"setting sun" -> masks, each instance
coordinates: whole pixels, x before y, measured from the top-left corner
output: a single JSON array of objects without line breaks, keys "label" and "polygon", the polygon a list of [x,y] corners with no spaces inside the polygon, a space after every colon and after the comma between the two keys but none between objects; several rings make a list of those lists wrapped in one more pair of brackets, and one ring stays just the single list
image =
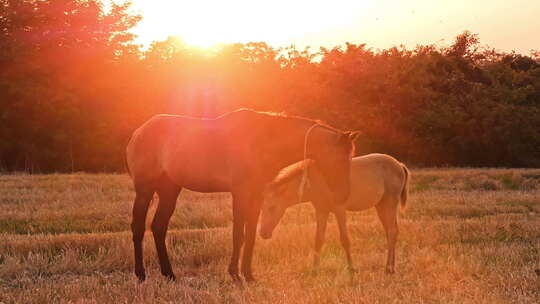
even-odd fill
[{"label": "setting sun", "polygon": [[206,47],[219,43],[228,43],[258,41],[263,41],[273,44],[285,45],[303,41],[312,35],[334,31],[350,26],[355,16],[359,16],[373,4],[373,0],[366,0],[351,4],[346,1],[339,1],[343,5],[336,5],[328,6],[328,3],[305,1],[298,1],[292,2],[279,0],[262,4],[257,2],[239,0],[229,1],[217,1],[204,0],[187,2],[165,1],[135,1],[135,11],[142,15],[143,19],[135,31],[143,43],[153,40],[164,39],[168,36],[176,36],[186,43],[192,45]]},{"label": "setting sun", "polygon": [[[540,42],[538,32],[540,21],[535,17],[540,10],[540,2],[522,0],[517,3],[503,0],[477,1],[460,0],[449,2],[418,0],[405,1],[391,0],[364,0],[310,1],[304,0],[292,1],[278,0],[270,2],[258,2],[242,0],[220,1],[211,0],[185,1],[157,0],[153,1],[133,0],[133,11],[143,17],[142,22],[132,30],[138,37],[137,41],[143,45],[175,35],[189,45],[207,47],[217,43],[227,43],[263,41],[275,46],[292,45],[317,47],[321,46],[332,47],[346,42],[363,43],[375,48],[386,48],[402,44],[408,47],[424,44],[436,43],[446,45],[458,34],[464,30],[480,34],[483,42],[498,49],[527,53],[532,49],[537,49]],[[507,27],[507,20],[512,20],[512,27]]]}]

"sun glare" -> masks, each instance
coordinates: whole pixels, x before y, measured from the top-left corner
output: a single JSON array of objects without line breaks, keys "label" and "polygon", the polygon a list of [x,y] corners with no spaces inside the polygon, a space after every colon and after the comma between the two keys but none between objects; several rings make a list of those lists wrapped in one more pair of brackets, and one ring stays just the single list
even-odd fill
[{"label": "sun glare", "polygon": [[[266,42],[274,46],[287,46],[293,44],[299,47],[309,46],[316,47],[320,46],[333,47],[347,42],[363,43],[376,48],[386,48],[402,44],[408,47],[414,47],[419,44],[446,43],[464,30],[480,34],[483,42],[491,46],[516,49],[526,52],[538,45],[537,31],[540,21],[534,21],[540,6],[539,1],[520,0],[520,5],[504,0],[491,0],[488,10],[484,1],[457,0],[453,1],[412,0],[408,1],[394,0],[335,0],[331,1],[301,0],[248,1],[244,0],[200,0],[192,1],[170,0],[132,0],[134,13],[140,14],[144,19],[132,30],[138,37],[136,42],[147,46],[153,41],[166,39],[170,36],[175,36],[187,44],[207,48],[215,44],[228,43]],[[508,27],[506,23],[499,20],[514,20],[513,27]],[[108,0],[118,2],[123,2],[128,0]]]},{"label": "sun glare", "polygon": [[[240,0],[222,1],[201,0],[197,1],[145,1],[139,0],[134,2],[134,10],[142,15],[143,19],[135,31],[139,36],[139,40],[144,44],[154,40],[165,39],[169,36],[177,36],[185,43],[205,48],[220,43],[244,43],[252,41],[263,41],[274,44],[285,44],[298,42],[306,37],[317,35],[332,30],[346,27],[352,19],[374,2],[371,0],[355,1],[353,5],[350,1],[335,0],[331,5],[327,2],[301,1],[290,1],[278,0],[270,2],[260,2]],[[347,2],[349,5],[340,5],[340,2]]]}]

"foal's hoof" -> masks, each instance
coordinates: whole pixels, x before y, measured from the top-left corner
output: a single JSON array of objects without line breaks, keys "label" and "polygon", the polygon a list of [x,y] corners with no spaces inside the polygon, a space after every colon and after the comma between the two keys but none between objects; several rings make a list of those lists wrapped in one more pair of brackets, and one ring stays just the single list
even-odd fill
[{"label": "foal's hoof", "polygon": [[239,274],[230,274],[231,278],[232,278],[233,282],[238,283],[242,282],[242,279]]},{"label": "foal's hoof", "polygon": [[244,278],[246,282],[251,283],[256,282],[256,281],[253,275],[249,273],[250,274],[244,274]]},{"label": "foal's hoof", "polygon": [[242,280],[240,276],[239,275],[238,269],[233,267],[229,267],[228,272],[234,282],[241,282]]},{"label": "foal's hoof", "polygon": [[315,256],[315,257],[313,261],[313,268],[319,268],[320,266],[320,258],[319,256]]},{"label": "foal's hoof", "polygon": [[229,272],[229,274],[234,283],[241,283],[242,281],[242,279],[238,273],[235,273]]}]

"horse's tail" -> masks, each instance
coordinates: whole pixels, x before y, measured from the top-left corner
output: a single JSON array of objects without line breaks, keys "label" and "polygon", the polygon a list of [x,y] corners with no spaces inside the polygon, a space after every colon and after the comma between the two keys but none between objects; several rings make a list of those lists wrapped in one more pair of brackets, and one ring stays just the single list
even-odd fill
[{"label": "horse's tail", "polygon": [[[125,152],[124,155],[123,160],[124,158],[124,165],[126,170],[131,177],[131,174],[128,163],[127,158],[127,151],[123,151]],[[132,135],[131,135],[128,140],[126,146],[128,146],[132,139]]]},{"label": "horse's tail", "polygon": [[408,196],[409,187],[410,177],[410,172],[407,167],[403,164],[401,164],[401,166],[405,175],[404,182],[401,194],[401,208],[403,211],[406,207],[407,200]]}]

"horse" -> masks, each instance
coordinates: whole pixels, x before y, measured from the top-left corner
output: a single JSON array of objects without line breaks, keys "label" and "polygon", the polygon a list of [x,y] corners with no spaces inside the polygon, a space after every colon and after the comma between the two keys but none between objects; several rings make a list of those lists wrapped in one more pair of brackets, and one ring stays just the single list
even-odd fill
[{"label": "horse", "polygon": [[350,182],[350,195],[343,205],[332,205],[331,200],[331,193],[317,164],[309,160],[300,161],[282,170],[287,174],[279,174],[272,183],[268,185],[265,194],[265,201],[262,209],[260,234],[263,239],[268,239],[272,237],[272,233],[288,207],[303,202],[311,201],[316,210],[316,219],[317,225],[315,243],[314,266],[318,267],[320,263],[320,254],[324,240],[327,221],[330,212],[334,213],[336,217],[340,234],[340,240],[346,254],[349,269],[354,272],[353,262],[350,251],[350,242],[346,224],[346,211],[360,211],[375,207],[379,218],[386,232],[388,251],[386,267],[386,273],[395,273],[395,247],[398,234],[397,212],[399,204],[403,210],[407,203],[410,173],[405,165],[388,155],[382,154],[369,154],[364,156],[352,158]]},{"label": "horse", "polygon": [[349,191],[350,161],[354,152],[353,142],[359,133],[338,130],[321,122],[305,118],[245,109],[240,109],[215,118],[197,118],[174,115],[160,115],[154,116],[133,132],[126,149],[126,165],[134,186],[135,192],[131,227],[133,238],[135,266],[135,274],[140,281],[145,280],[142,243],[145,230],[145,221],[149,204],[155,192],[160,199],[151,226],[162,275],[172,280],[176,279],[170,263],[165,242],[169,221],[175,209],[177,198],[182,188],[200,192],[231,192],[233,213],[233,249],[228,271],[233,280],[241,280],[238,268],[240,253],[243,247],[241,271],[245,281],[254,281],[251,264],[262,200],[262,193],[266,186],[282,168],[306,158],[317,164],[329,187],[333,201],[338,204],[347,198]]}]

